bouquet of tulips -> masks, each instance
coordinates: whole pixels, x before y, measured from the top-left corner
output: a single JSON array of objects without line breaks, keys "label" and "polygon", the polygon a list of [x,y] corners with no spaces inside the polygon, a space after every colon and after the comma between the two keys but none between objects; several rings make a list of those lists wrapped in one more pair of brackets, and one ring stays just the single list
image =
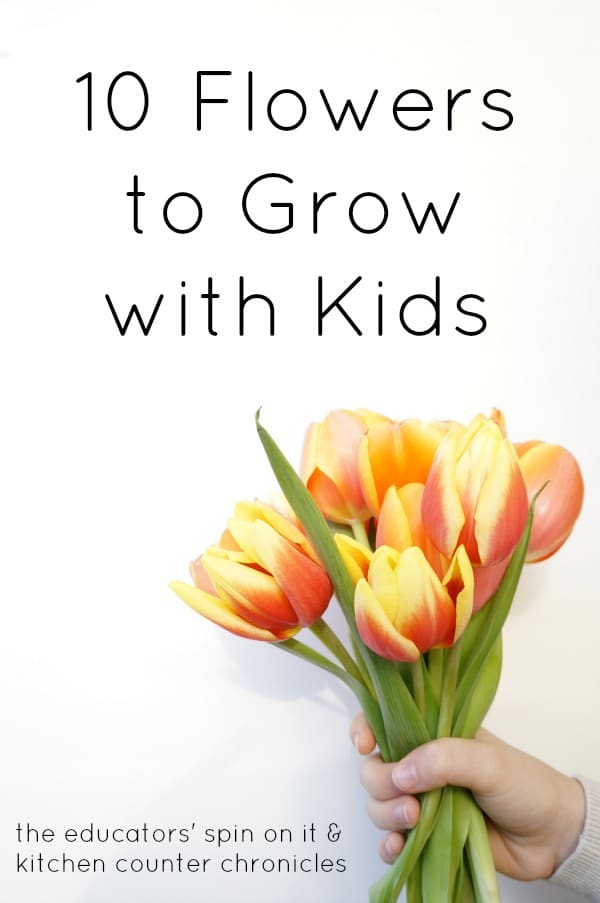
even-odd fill
[{"label": "bouquet of tulips", "polygon": [[[444,736],[473,737],[495,696],[501,672],[501,633],[525,562],[541,561],[557,551],[571,531],[582,504],[583,485],[577,461],[565,448],[537,441],[514,444],[507,438],[503,415],[478,416],[467,426],[449,421],[394,420],[365,410],[336,410],[308,429],[299,476],[256,417],[259,436],[289,506],[276,507],[258,502],[239,503],[220,540],[191,565],[194,586],[176,582],[171,587],[192,609],[239,636],[268,642],[336,675],[356,696],[371,724],[383,760],[397,761],[419,744]],[[427,793],[421,801],[421,816],[394,864],[370,890],[370,903],[394,903],[405,886],[409,903],[474,900],[489,903],[500,899],[484,818],[472,796],[464,788],[448,787]],[[340,639],[322,617],[334,593],[348,624],[348,638]],[[323,653],[296,638],[301,628],[309,628],[323,646]]]}]

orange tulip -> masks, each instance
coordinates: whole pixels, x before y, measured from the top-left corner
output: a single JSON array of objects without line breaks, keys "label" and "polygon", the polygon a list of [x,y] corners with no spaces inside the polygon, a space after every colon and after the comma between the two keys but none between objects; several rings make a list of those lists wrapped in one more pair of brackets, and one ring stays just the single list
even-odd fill
[{"label": "orange tulip", "polygon": [[430,538],[438,550],[449,559],[460,544],[464,545],[470,560],[473,564],[486,566],[498,564],[513,551],[525,527],[528,510],[527,492],[515,450],[494,419],[487,419],[477,416],[467,428],[453,427],[441,442],[433,462],[424,490],[422,508],[423,523]]},{"label": "orange tulip", "polygon": [[358,450],[361,439],[371,425],[385,420],[383,416],[364,410],[336,410],[329,413],[323,422],[311,424],[306,434],[301,465],[301,476],[322,513],[327,519],[336,523],[350,524],[354,522],[365,522],[371,515],[365,500],[358,473]]},{"label": "orange tulip", "polygon": [[445,647],[453,645],[465,629],[472,612],[473,590],[473,574],[471,565],[463,547],[458,548],[443,579],[438,577],[420,548],[413,546],[402,552],[382,545],[373,554],[366,577],[358,580],[355,591],[355,614],[357,627],[363,641],[374,651],[385,658],[400,661],[416,661],[421,653],[435,647]]},{"label": "orange tulip", "polygon": [[211,547],[190,566],[194,587],[180,582],[170,584],[175,592],[196,611],[233,633],[249,638],[274,642],[287,639],[303,627],[313,623],[324,613],[332,594],[332,586],[328,576],[304,534],[291,522],[269,506],[258,502],[245,502],[238,505],[219,544]]},{"label": "orange tulip", "polygon": [[426,481],[435,453],[450,424],[440,422],[426,423],[413,419],[399,422],[385,421],[372,425],[361,441],[359,449],[359,467],[360,481],[365,499],[372,515],[378,516],[387,490],[392,486],[400,487],[408,483],[418,482],[422,483]]},{"label": "orange tulip", "polygon": [[582,507],[584,488],[580,468],[574,456],[566,449],[560,446],[537,441],[515,445],[530,500],[547,483],[535,504],[533,525],[526,560],[530,562],[540,561],[553,555],[563,544],[571,532]]}]

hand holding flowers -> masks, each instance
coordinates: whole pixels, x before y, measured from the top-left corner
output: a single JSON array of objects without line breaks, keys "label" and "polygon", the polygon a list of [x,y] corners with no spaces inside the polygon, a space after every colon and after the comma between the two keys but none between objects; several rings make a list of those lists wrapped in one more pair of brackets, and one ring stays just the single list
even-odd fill
[{"label": "hand holding flowers", "polygon": [[[300,479],[265,429],[258,424],[259,435],[276,476],[297,520],[260,503],[239,504],[221,540],[192,565],[193,587],[178,582],[172,587],[193,608],[232,632],[271,643],[339,676],[356,695],[369,719],[384,761],[394,761],[434,737],[473,737],[493,699],[501,672],[501,629],[508,613],[525,559],[541,560],[556,551],[568,536],[581,507],[583,486],[576,460],[563,448],[533,441],[516,447],[507,438],[502,415],[478,416],[467,426],[452,422],[394,421],[366,410],[333,412],[307,430]],[[420,819],[395,864],[371,890],[371,903],[394,903],[405,884],[411,901],[499,900],[494,865],[481,812],[467,791],[452,786],[423,796]],[[351,648],[343,644],[322,619],[333,590],[347,621]],[[297,631],[309,626],[332,656],[324,655],[296,640]],[[547,481],[536,507],[534,499]]]}]

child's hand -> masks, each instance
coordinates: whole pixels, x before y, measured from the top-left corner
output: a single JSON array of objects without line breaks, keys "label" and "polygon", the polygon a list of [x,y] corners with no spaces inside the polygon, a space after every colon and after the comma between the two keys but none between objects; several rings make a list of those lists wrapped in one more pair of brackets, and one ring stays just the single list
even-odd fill
[{"label": "child's hand", "polygon": [[[534,880],[549,877],[575,848],[585,820],[586,803],[583,788],[576,779],[568,777],[535,758],[508,745],[484,730],[480,730],[475,740],[439,739],[415,749],[399,763],[384,764],[379,755],[371,755],[362,762],[361,780],[370,797],[366,806],[369,816],[376,826],[388,832],[380,845],[380,856],[390,864],[400,853],[404,844],[403,832],[416,824],[419,816],[419,803],[414,794],[450,784],[470,789],[486,817],[492,852],[498,871],[519,880]],[[363,713],[352,721],[350,733],[355,746],[362,755],[373,753],[376,741]]]}]

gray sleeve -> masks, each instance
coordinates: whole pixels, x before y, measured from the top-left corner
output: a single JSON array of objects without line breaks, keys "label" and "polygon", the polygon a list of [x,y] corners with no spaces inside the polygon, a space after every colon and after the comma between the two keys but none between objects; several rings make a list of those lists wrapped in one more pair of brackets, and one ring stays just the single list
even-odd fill
[{"label": "gray sleeve", "polygon": [[584,827],[575,850],[563,863],[552,876],[550,880],[554,883],[582,892],[592,899],[600,901],[600,783],[578,776],[577,777],[584,789],[586,797],[586,815]]}]

